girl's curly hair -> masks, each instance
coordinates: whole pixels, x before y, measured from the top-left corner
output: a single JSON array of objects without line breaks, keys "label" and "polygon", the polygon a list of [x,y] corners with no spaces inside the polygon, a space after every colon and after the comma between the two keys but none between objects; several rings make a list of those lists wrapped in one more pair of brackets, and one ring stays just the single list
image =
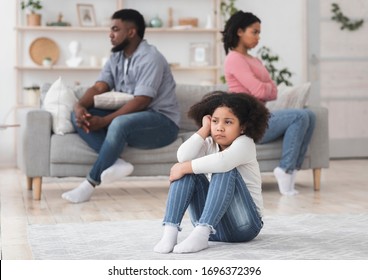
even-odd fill
[{"label": "girl's curly hair", "polygon": [[233,113],[239,120],[241,126],[245,125],[245,135],[251,138],[257,143],[263,136],[268,125],[268,120],[270,115],[269,111],[262,102],[258,100],[254,97],[248,94],[242,93],[229,93],[221,91],[215,91],[207,94],[203,97],[201,101],[191,106],[188,112],[188,117],[194,120],[198,127],[202,127],[202,120],[205,115],[213,115],[214,111],[219,107],[227,107],[231,109]]}]

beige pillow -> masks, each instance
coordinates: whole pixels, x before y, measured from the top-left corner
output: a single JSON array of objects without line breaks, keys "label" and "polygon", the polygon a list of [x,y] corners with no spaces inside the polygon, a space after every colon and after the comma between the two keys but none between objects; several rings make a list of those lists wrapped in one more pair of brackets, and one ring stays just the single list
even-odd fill
[{"label": "beige pillow", "polygon": [[45,98],[43,102],[43,108],[51,113],[52,117],[52,129],[55,134],[63,135],[67,133],[71,133],[75,131],[71,121],[71,113],[73,109],[74,105],[77,101],[73,91],[65,85],[60,76],[50,87],[46,94]]},{"label": "beige pillow", "polygon": [[134,98],[133,94],[118,92],[110,91],[112,92],[108,92],[94,96],[94,107],[102,109],[107,109],[114,110],[118,109],[128,102]]},{"label": "beige pillow", "polygon": [[308,82],[298,86],[287,86],[284,84],[280,84],[277,89],[278,89],[278,96],[276,100],[272,101],[266,103],[266,107],[270,110],[276,110],[290,108],[304,108],[308,100],[309,94],[309,90],[312,83]]}]

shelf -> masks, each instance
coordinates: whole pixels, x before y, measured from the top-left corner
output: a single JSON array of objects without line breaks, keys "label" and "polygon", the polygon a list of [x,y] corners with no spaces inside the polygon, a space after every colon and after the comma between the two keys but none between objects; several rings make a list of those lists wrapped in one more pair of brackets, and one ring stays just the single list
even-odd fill
[{"label": "shelf", "polygon": [[217,70],[221,68],[218,66],[172,66],[171,69],[174,70],[182,70],[186,71],[191,70]]},{"label": "shelf", "polygon": [[[67,71],[99,71],[103,68],[99,67],[90,67],[88,66],[76,67],[60,66],[56,65],[51,67],[35,66],[16,66],[14,67],[18,70],[29,70],[48,71],[52,70]],[[180,70],[184,71],[195,70],[199,71],[200,70],[216,70],[220,69],[220,66],[172,66],[171,69],[174,70]]]},{"label": "shelf", "polygon": [[[20,8],[21,1],[17,0],[17,19],[14,28],[16,35],[16,51],[17,55],[15,64],[17,95],[17,104],[25,104],[23,89],[24,85],[37,84],[54,79],[56,75],[60,75],[70,84],[74,83],[76,78],[82,84],[89,84],[95,82],[94,78],[103,68],[100,63],[98,67],[91,67],[88,58],[96,57],[99,62],[110,53],[109,37],[111,30],[109,22],[101,21],[102,25],[94,27],[81,27],[76,20],[72,22],[73,26],[49,26],[45,24],[41,26],[26,26],[24,15]],[[220,19],[220,0],[208,0],[201,6],[206,13],[199,13],[192,16],[198,17],[200,27],[180,26],[175,24],[171,27],[167,25],[158,28],[146,27],[145,37],[147,41],[161,51],[170,65],[173,76],[178,83],[196,83],[207,82],[218,83],[222,74],[221,37],[222,25]],[[29,54],[29,47],[32,42],[39,37],[47,37],[57,42],[60,52],[60,59],[55,65],[48,67],[35,64]],[[70,54],[67,46],[71,40],[77,40],[81,42],[83,51],[81,55],[85,59],[79,67],[68,67],[65,61]],[[191,43],[208,43],[208,62],[212,65],[198,66],[191,65],[193,50]],[[193,12],[191,7],[178,1],[171,2],[166,0],[156,0],[160,7],[171,7],[184,14],[191,15]],[[74,0],[68,0],[69,4],[59,10],[65,14],[70,14],[72,5],[79,2]],[[211,13],[213,22],[210,28],[205,28],[204,15]],[[128,2],[124,0],[115,0],[118,8],[130,8]],[[154,1],[141,1],[151,9],[156,8]],[[50,10],[53,2],[49,0],[43,1],[46,10]],[[93,0],[94,4],[101,1]],[[102,13],[98,19],[102,19]],[[167,22],[164,17],[163,22]]]},{"label": "shelf", "polygon": [[60,66],[56,65],[51,67],[37,66],[16,66],[14,67],[18,70],[29,70],[48,71],[52,70],[69,71],[101,71],[102,68],[100,67],[92,67],[86,66],[76,67]]},{"label": "shelf", "polygon": [[155,33],[156,32],[164,32],[171,33],[169,32],[176,33],[181,33],[179,32],[188,33],[196,33],[215,32],[219,32],[219,29],[213,28],[200,28],[194,27],[196,28],[187,28],[183,29],[177,28],[146,28],[146,31],[149,32]]},{"label": "shelf", "polygon": [[[52,26],[18,26],[14,29],[21,32],[29,32],[31,31],[38,32],[42,31],[47,32],[109,32],[111,27],[77,27],[71,26],[67,27],[63,26],[58,27]],[[215,28],[199,28],[195,27],[191,28],[150,28],[146,28],[146,32],[151,33],[190,33],[205,33],[207,32],[212,33],[219,32],[219,29]]]},{"label": "shelf", "polygon": [[14,28],[18,31],[27,32],[33,31],[36,32],[44,31],[47,32],[79,32],[83,31],[88,32],[107,32],[110,30],[109,27],[84,27],[62,26],[58,27],[52,26],[18,26]]},{"label": "shelf", "polygon": [[8,128],[16,127],[20,127],[20,124],[1,124],[0,126],[0,130],[4,130]]}]

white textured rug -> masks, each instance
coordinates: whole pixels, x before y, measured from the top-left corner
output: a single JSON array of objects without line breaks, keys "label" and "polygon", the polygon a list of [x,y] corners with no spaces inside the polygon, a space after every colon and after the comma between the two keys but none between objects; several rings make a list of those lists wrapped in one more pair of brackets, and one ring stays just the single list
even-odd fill
[{"label": "white textured rug", "polygon": [[[292,216],[272,216],[264,217],[265,224],[259,236],[251,242],[245,243],[228,243],[210,242],[210,248],[195,254],[157,254],[152,251],[153,246],[160,238],[162,229],[160,220],[142,220],[111,222],[99,222],[79,224],[33,225],[28,226],[28,236],[34,259],[60,260],[65,259],[76,260],[104,259],[108,260],[127,259],[131,260],[176,259],[244,259],[279,260],[292,259],[296,260],[317,259],[327,260],[336,259],[360,259],[364,260],[368,259],[368,214],[334,215],[324,215],[305,214]],[[190,222],[186,220],[183,224],[183,230],[179,236],[179,241],[185,238],[192,229]]]}]

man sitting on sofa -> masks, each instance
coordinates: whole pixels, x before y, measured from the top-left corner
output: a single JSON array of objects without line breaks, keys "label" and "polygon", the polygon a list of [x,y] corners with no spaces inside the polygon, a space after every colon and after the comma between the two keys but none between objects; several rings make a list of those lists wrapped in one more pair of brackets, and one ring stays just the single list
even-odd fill
[{"label": "man sitting on sofa", "polygon": [[[95,84],[87,90],[83,96],[75,106],[72,119],[75,128],[82,139],[98,153],[98,157],[87,177],[77,188],[62,194],[63,198],[74,203],[81,203],[89,200],[94,192],[95,187],[101,183],[113,182],[131,174],[134,166],[119,158],[125,146],[128,145],[143,149],[159,148],[170,144],[176,139],[179,131],[178,125],[180,117],[178,104],[175,93],[175,83],[169,66],[165,58],[154,46],[150,45],[143,39],[145,30],[145,22],[143,16],[137,11],[130,9],[123,9],[113,13],[110,35],[111,42],[113,46],[111,55],[100,74]],[[133,98],[117,110],[102,110],[94,107],[94,96],[107,92],[111,90],[132,94]]]}]

